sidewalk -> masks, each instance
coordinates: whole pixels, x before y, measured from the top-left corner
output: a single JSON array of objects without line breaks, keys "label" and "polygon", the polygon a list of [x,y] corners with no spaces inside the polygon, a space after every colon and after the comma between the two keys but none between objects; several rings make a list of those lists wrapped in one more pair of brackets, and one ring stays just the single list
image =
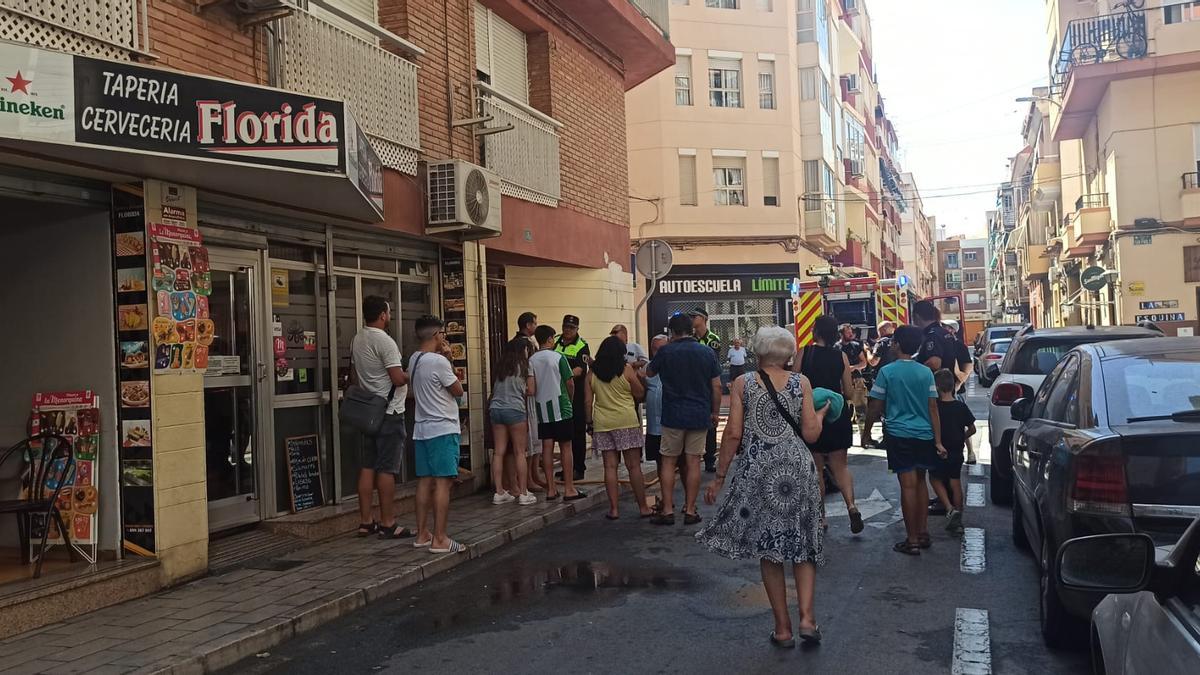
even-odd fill
[{"label": "sidewalk", "polygon": [[[116,605],[0,641],[0,673],[212,673],[296,636],[555,523],[607,502],[602,484],[586,486],[587,498],[571,503],[541,501],[532,506],[492,506],[490,490],[451,503],[450,535],[470,547],[468,553],[436,555],[412,547],[413,539],[387,541],[343,535],[249,567],[198,580],[160,594]],[[631,518],[635,516],[627,487],[622,494],[622,505]],[[643,464],[650,480],[654,475],[653,464]],[[399,522],[412,525],[411,515]],[[588,477],[603,475],[592,469]]]}]

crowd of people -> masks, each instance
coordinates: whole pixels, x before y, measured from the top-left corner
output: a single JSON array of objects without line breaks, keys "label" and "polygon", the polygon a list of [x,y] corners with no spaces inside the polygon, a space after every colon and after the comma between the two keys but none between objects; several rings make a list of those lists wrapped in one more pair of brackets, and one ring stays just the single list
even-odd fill
[{"label": "crowd of people", "polygon": [[[589,447],[602,461],[608,520],[621,518],[619,467],[623,461],[637,514],[658,526],[676,524],[676,481],[683,484],[682,523],[700,525],[701,472],[715,474],[702,495],[708,505],[722,501],[694,536],[712,551],[732,559],[759,558],[763,583],[776,620],[770,642],[783,647],[822,639],[814,614],[815,568],[824,563],[826,475],[842,496],[854,535],[864,531],[847,457],[858,423],[862,448],[876,447],[873,430],[880,421],[888,468],[898,477],[906,536],[892,550],[913,557],[932,545],[928,516],[945,512],[945,530],[961,535],[963,528],[962,466],[975,460],[968,449],[975,421],[962,398],[972,359],[957,331],[929,301],[914,304],[912,325],[880,324],[874,342],[861,342],[853,326],[826,315],[816,319],[811,343],[798,351],[796,337],[785,327],[762,327],[747,345],[736,336],[724,353],[729,374],[728,409],[718,454],[717,434],[724,400],[722,340],[710,330],[704,308],[669,316],[665,332],[650,339],[648,351],[629,339],[627,327],[616,324],[594,353],[579,333],[580,318],[566,314],[559,329],[540,323],[533,313],[522,314],[494,369],[487,407],[494,445],[491,469],[494,504],[532,505],[541,500],[579,501]],[[364,439],[358,488],[361,514],[358,536],[413,537],[415,546],[438,554],[465,550],[447,534],[450,490],[458,472],[458,400],[464,390],[453,370],[442,321],[424,316],[415,323],[420,346],[404,368],[399,350],[386,330],[392,314],[385,299],[370,297],[363,302],[365,325],[352,343],[352,383],[380,398],[387,411],[377,433]],[[413,442],[418,485],[415,531],[397,525],[392,501],[405,443],[405,399],[413,398],[415,411]],[[800,621],[794,632],[786,594],[786,565],[791,565],[799,596]],[[657,462],[661,496],[649,501],[642,460]],[[379,496],[379,519],[371,517],[375,491]]]}]

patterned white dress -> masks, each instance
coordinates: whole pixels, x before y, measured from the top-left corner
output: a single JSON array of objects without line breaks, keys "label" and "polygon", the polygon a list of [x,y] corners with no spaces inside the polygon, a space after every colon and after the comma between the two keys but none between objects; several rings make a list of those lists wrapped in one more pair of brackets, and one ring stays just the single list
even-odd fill
[{"label": "patterned white dress", "polygon": [[[729,472],[730,483],[723,501],[716,512],[696,535],[697,540],[719,555],[735,559],[763,558],[780,563],[812,563],[824,565],[823,534],[820,526],[821,504],[819,480],[811,453],[803,440],[783,417],[754,372],[744,375],[744,426],[741,451]],[[791,374],[786,386],[776,395],[797,422],[801,419],[802,386],[800,374]]]}]

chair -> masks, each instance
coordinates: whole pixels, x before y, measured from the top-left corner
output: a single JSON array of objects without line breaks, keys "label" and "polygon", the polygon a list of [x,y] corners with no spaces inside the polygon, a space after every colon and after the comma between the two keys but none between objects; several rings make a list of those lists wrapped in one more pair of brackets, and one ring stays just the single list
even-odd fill
[{"label": "chair", "polygon": [[70,542],[70,532],[63,520],[58,507],[58,500],[66,481],[73,475],[75,464],[72,445],[67,438],[54,434],[45,434],[26,439],[9,448],[0,457],[0,469],[13,456],[24,462],[26,457],[32,459],[40,456],[42,461],[30,461],[28,471],[21,471],[21,487],[26,494],[25,498],[5,499],[0,501],[0,514],[11,513],[17,517],[22,563],[28,564],[33,521],[32,515],[42,515],[42,539],[33,577],[39,579],[53,517],[74,561],[76,557]]}]

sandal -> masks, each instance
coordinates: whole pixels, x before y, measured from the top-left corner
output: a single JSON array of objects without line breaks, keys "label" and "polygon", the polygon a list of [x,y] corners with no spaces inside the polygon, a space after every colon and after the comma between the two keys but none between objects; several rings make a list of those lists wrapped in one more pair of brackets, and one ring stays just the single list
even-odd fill
[{"label": "sandal", "polygon": [[563,499],[564,502],[575,501],[583,499],[587,497],[587,493],[578,490],[577,494],[570,496],[564,496]]},{"label": "sandal", "polygon": [[863,520],[860,512],[856,509],[849,511],[850,525],[850,529],[853,534],[858,534],[862,532],[864,528]]},{"label": "sandal", "polygon": [[702,520],[701,516],[697,513],[690,514],[685,512],[684,517],[684,525],[692,525],[700,523]]},{"label": "sandal", "polygon": [[658,513],[651,518],[651,522],[656,525],[675,525],[675,516],[673,513],[669,514]]},{"label": "sandal", "polygon": [[615,515],[609,514],[605,513],[607,514],[604,514],[604,518],[608,520],[613,521],[619,520],[619,515]]},{"label": "sandal", "polygon": [[794,638],[781,639],[777,637],[773,631],[769,634],[770,643],[776,647],[781,648],[793,648],[795,644],[795,639]]},{"label": "sandal", "polygon": [[900,542],[899,542],[893,546],[893,551],[907,555],[914,556],[920,556],[920,550],[918,546],[905,540]]},{"label": "sandal", "polygon": [[425,542],[414,541],[412,545],[414,549],[430,548],[432,544],[432,539]]},{"label": "sandal", "polygon": [[378,532],[379,528],[379,524],[374,521],[373,522],[360,524],[355,532],[355,536],[360,538],[369,536]]},{"label": "sandal", "polygon": [[450,538],[447,548],[430,548],[430,554],[444,554],[451,553],[456,554],[465,552],[468,550],[466,546],[461,543]]},{"label": "sandal", "polygon": [[406,527],[402,527],[394,523],[391,527],[377,526],[377,530],[381,539],[404,539],[417,536],[415,532]]},{"label": "sandal", "polygon": [[544,501],[549,502],[558,500],[561,496],[557,493],[553,495],[547,495],[544,497]]},{"label": "sandal", "polygon": [[918,546],[922,549],[930,549],[932,544],[931,536],[928,534],[918,535]]},{"label": "sandal", "polygon": [[803,643],[815,645],[821,643],[822,637],[819,627],[815,627],[812,629],[805,629],[801,628],[798,632],[798,634]]}]

